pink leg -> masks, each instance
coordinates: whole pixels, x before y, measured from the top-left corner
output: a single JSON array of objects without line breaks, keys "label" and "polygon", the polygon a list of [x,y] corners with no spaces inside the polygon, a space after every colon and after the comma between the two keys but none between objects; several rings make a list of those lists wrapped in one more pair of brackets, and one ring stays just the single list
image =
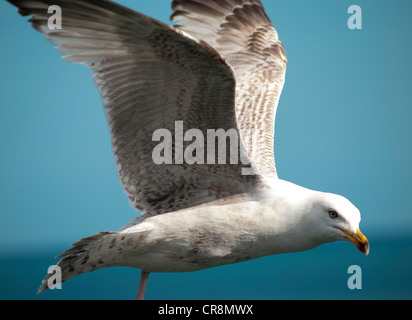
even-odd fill
[{"label": "pink leg", "polygon": [[137,300],[142,300],[144,299],[145,291],[149,275],[149,272],[146,272],[142,271],[139,285],[138,292],[136,299]]}]

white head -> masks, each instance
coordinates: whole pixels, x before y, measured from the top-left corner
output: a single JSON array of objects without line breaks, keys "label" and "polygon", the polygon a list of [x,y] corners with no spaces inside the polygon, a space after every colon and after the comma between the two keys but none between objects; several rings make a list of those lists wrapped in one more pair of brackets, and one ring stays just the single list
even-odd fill
[{"label": "white head", "polygon": [[323,243],[344,240],[350,241],[362,252],[368,255],[369,251],[369,243],[366,237],[360,232],[359,225],[361,218],[359,210],[348,200],[341,196],[333,194],[317,192],[311,192],[310,197],[306,199],[305,203],[302,207],[303,212],[302,219],[303,224],[306,229],[310,228],[314,237],[313,241]]}]

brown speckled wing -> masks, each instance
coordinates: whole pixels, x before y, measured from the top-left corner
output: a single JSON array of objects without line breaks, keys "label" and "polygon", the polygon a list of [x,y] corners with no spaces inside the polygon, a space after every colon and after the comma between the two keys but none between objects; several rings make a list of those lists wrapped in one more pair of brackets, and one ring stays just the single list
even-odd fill
[{"label": "brown speckled wing", "polygon": [[241,131],[244,144],[249,156],[257,167],[262,175],[276,175],[276,171],[274,159],[274,125],[278,103],[284,83],[287,64],[287,57],[283,46],[273,25],[259,0],[174,0],[172,3],[173,13],[170,20],[177,22],[176,28],[191,34],[194,38],[204,40],[221,54],[235,71],[236,81],[236,113],[238,125]]},{"label": "brown speckled wing", "polygon": [[[74,0],[70,1],[56,0],[8,0],[17,7],[22,15],[32,15],[31,23],[34,28],[42,33],[65,55],[64,60],[89,66],[93,71],[93,76],[104,100],[104,106],[111,132],[113,149],[118,169],[119,179],[130,200],[132,206],[150,215],[173,211],[244,193],[255,188],[259,176],[241,176],[241,164],[227,165],[155,165],[151,155],[158,142],[152,140],[153,133],[159,129],[167,129],[175,135],[175,121],[183,121],[185,130],[197,128],[206,136],[207,129],[237,129],[235,110],[235,78],[232,70],[217,51],[207,44],[155,20],[109,1],[101,0]],[[51,30],[46,26],[50,15],[47,11],[49,5],[59,5],[62,10],[62,29]]]}]

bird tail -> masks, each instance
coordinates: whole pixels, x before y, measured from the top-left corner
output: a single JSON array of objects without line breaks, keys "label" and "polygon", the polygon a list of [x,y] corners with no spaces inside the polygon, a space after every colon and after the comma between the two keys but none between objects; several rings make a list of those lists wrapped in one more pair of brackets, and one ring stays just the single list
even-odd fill
[{"label": "bird tail", "polygon": [[[62,283],[82,273],[93,271],[101,268],[110,266],[110,262],[106,260],[102,252],[112,248],[116,241],[117,232],[101,232],[100,233],[84,238],[73,243],[73,247],[56,257],[58,258],[62,258],[57,265],[57,269],[61,276],[60,281]],[[56,285],[56,272],[52,272],[47,274],[38,290],[38,294]],[[56,270],[56,267],[51,270]]]}]

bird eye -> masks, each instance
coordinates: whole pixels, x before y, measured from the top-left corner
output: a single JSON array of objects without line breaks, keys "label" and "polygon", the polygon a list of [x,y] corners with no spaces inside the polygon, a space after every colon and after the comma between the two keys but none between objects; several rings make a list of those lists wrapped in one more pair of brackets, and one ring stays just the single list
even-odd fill
[{"label": "bird eye", "polygon": [[334,210],[329,210],[328,213],[330,217],[330,218],[335,219],[338,217],[338,213]]}]

